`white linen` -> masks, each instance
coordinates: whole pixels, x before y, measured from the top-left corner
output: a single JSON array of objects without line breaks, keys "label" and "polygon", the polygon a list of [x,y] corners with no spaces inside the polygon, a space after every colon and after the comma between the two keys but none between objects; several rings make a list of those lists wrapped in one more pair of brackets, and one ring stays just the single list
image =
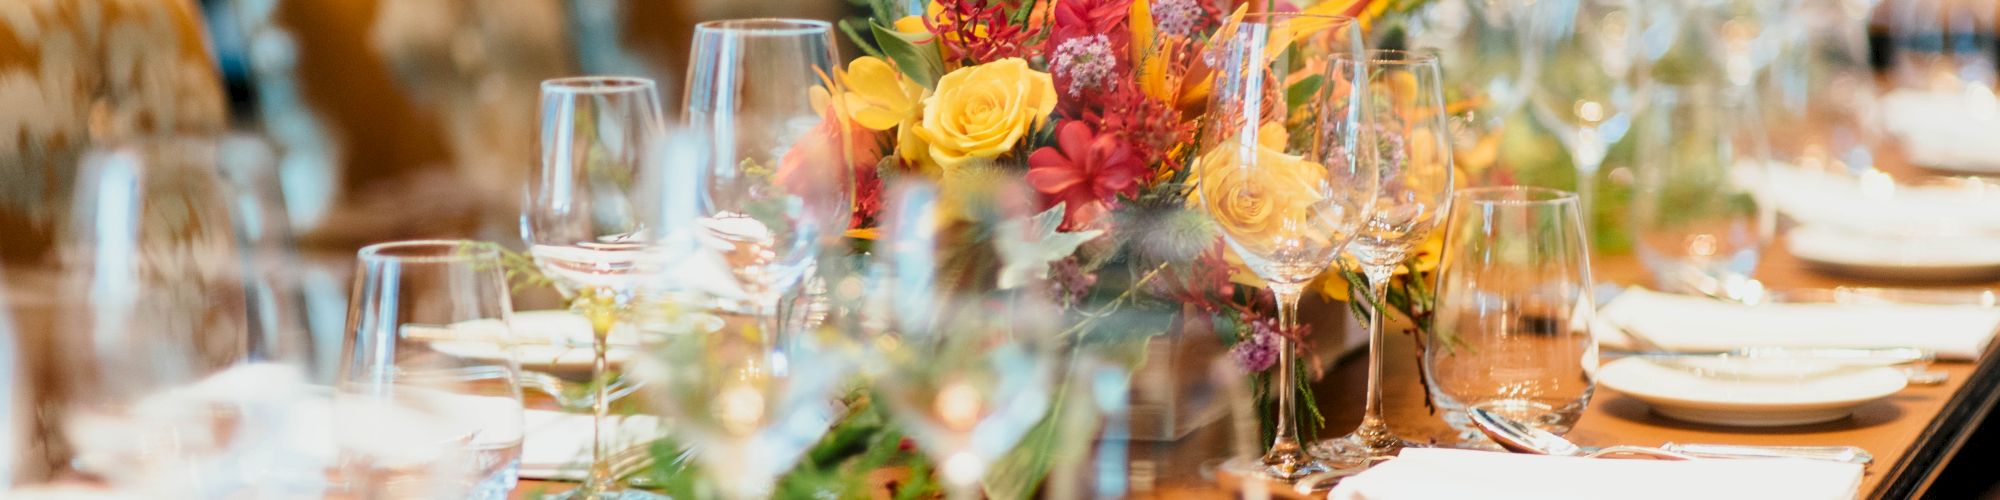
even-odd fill
[{"label": "white linen", "polygon": [[1600,343],[1621,347],[1633,346],[1618,330],[1631,329],[1670,349],[1704,350],[1772,346],[1803,347],[1915,347],[1933,350],[1940,359],[1970,360],[1979,357],[2000,327],[2000,309],[1948,305],[1896,304],[1778,303],[1752,306],[1730,303],[1704,297],[1667,294],[1635,287],[1624,291],[1599,311],[1596,333]]},{"label": "white linen", "polygon": [[1671,461],[1635,459],[1595,459],[1542,456],[1454,449],[1406,448],[1399,457],[1341,481],[1329,495],[1330,500],[1375,500],[1475,498],[1490,500],[1530,499],[1541,500],[1586,499],[1690,499],[1713,500],[1746,499],[1842,500],[1856,498],[1863,471],[1861,465],[1796,459]]},{"label": "white linen", "polygon": [[2000,173],[2000,112],[1990,91],[1976,86],[1966,86],[1964,92],[1899,89],[1885,94],[1880,100],[1885,129],[1902,140],[1906,157],[1915,165],[1967,172]]},{"label": "white linen", "polygon": [[[590,415],[540,410],[525,410],[524,415],[524,427],[526,431],[518,476],[528,479],[582,480],[587,473],[592,432]],[[659,418],[651,415],[612,415],[615,440],[611,455],[634,446],[645,446],[664,435]]]},{"label": "white linen", "polygon": [[1769,170],[1769,182],[1761,192],[1779,211],[1802,224],[1825,224],[1849,229],[1901,235],[1967,234],[2000,233],[2000,190],[1986,184],[1928,185],[1899,184],[1890,176],[1875,171],[1856,176],[1811,170],[1774,164]]}]

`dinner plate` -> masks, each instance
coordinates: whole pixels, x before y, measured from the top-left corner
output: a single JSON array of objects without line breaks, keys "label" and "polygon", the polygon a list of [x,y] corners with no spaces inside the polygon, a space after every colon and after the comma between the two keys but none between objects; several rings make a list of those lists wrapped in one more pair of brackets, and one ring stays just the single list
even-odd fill
[{"label": "dinner plate", "polygon": [[[513,348],[521,366],[526,369],[551,372],[568,372],[589,371],[594,360],[593,334],[588,321],[580,315],[564,310],[516,311],[512,317],[512,336],[518,344]],[[506,359],[505,345],[494,341],[498,320],[480,320],[439,327],[423,333],[435,339],[431,344],[433,349],[454,356],[477,359]],[[658,342],[659,333],[642,335],[627,322],[614,326],[608,337],[611,347],[607,352],[607,360],[612,366],[621,365],[633,356],[632,346]],[[706,333],[720,330],[725,324],[720,317],[698,313],[687,316],[688,327],[674,330]]]},{"label": "dinner plate", "polygon": [[1789,232],[1786,239],[1789,252],[1810,265],[1836,273],[1875,278],[1910,281],[1965,281],[2000,276],[2000,235],[1906,235],[1870,235],[1819,225],[1801,225]]},{"label": "dinner plate", "polygon": [[1656,413],[1669,418],[1707,424],[1753,427],[1799,425],[1840,419],[1851,414],[1855,407],[1895,394],[1907,385],[1907,376],[1890,367],[1848,367],[1835,363],[1802,361],[1726,359],[1662,362],[1638,358],[1623,358],[1604,365],[1598,372],[1599,384],[1650,404]]}]

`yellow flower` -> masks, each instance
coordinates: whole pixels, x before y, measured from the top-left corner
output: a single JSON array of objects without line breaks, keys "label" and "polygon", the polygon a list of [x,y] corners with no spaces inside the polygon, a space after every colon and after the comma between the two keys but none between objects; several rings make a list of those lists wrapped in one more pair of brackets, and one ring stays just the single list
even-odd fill
[{"label": "yellow flower", "polygon": [[1056,107],[1057,95],[1050,74],[1032,70],[1024,59],[1008,58],[988,63],[954,70],[940,79],[935,94],[925,100],[922,123],[915,133],[928,143],[931,159],[944,168],[954,168],[970,160],[995,158],[1014,148],[1018,141],[1042,125]]},{"label": "yellow flower", "polygon": [[846,102],[851,118],[863,126],[876,131],[887,130],[920,114],[920,105],[924,90],[921,86],[909,80],[889,63],[879,58],[863,56],[850,62],[844,77],[847,89]]},{"label": "yellow flower", "polygon": [[[1254,252],[1275,251],[1291,242],[1302,240],[1324,240],[1334,235],[1325,234],[1318,224],[1307,223],[1315,217],[1314,208],[1321,197],[1317,191],[1326,188],[1327,172],[1322,165],[1299,156],[1288,154],[1278,147],[1284,139],[1278,127],[1266,123],[1255,144],[1245,145],[1241,137],[1225,141],[1202,156],[1196,165],[1200,194],[1212,219],[1239,245]],[[1244,161],[1255,161],[1256,169],[1241,168]]]},{"label": "yellow flower", "polygon": [[899,32],[909,34],[927,34],[929,31],[924,22],[923,18],[915,15],[909,15],[896,20],[893,24],[893,28]]}]

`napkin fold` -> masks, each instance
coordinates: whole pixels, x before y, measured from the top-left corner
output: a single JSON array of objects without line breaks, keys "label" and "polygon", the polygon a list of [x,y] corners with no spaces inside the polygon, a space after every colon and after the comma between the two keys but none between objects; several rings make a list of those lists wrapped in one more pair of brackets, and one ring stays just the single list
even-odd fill
[{"label": "napkin fold", "polygon": [[2000,327],[2000,310],[1970,306],[1915,304],[1776,303],[1751,306],[1731,303],[1704,297],[1668,294],[1634,287],[1623,292],[1599,310],[1596,333],[1600,343],[1618,347],[1635,347],[1619,330],[1631,329],[1670,349],[1715,350],[1745,347],[1845,347],[1854,348],[1915,347],[1933,350],[1940,359],[1971,360],[1982,354]]},{"label": "napkin fold", "polygon": [[1529,455],[1453,449],[1408,448],[1396,458],[1341,481],[1329,496],[1329,500],[1380,500],[1456,498],[1561,500],[1566,499],[1691,499],[1712,500],[1749,499],[1842,500],[1856,498],[1863,472],[1861,465],[1796,459],[1671,461],[1635,459],[1598,459]]},{"label": "napkin fold", "polygon": [[[531,409],[524,411],[524,427],[526,431],[518,477],[530,479],[581,481],[587,475],[592,435],[592,420],[590,415]],[[637,446],[645,446],[664,435],[659,417],[649,415],[611,415],[614,423],[611,427],[614,437],[612,455]]]},{"label": "napkin fold", "polygon": [[1858,176],[1773,164],[1759,196],[1790,218],[1807,225],[1829,225],[1853,231],[1866,231],[1903,236],[1949,234],[1983,234],[2000,233],[2000,195],[1979,185],[1921,184],[1904,184],[1878,172],[1864,173]]},{"label": "napkin fold", "polygon": [[1922,166],[1977,173],[2000,173],[2000,130],[2000,108],[1996,107],[1994,96],[1983,89],[1969,86],[1962,92],[1899,89],[1886,93],[1880,100],[1884,127],[1903,142],[1905,153],[1911,163]]}]

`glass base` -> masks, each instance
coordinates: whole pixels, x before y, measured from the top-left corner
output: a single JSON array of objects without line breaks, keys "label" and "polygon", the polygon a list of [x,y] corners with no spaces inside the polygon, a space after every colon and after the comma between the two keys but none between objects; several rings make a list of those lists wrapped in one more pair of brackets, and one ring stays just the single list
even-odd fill
[{"label": "glass base", "polygon": [[619,485],[615,485],[602,489],[597,489],[593,492],[591,488],[581,487],[568,491],[542,496],[541,500],[665,500],[671,498],[661,494],[639,489],[632,489]]},{"label": "glass base", "polygon": [[1239,458],[1230,460],[1220,465],[1222,471],[1246,477],[1253,477],[1289,485],[1304,478],[1332,471],[1333,467],[1299,447],[1294,446],[1288,450],[1274,450],[1259,458]]},{"label": "glass base", "polygon": [[1373,430],[1366,426],[1342,437],[1321,441],[1312,445],[1312,451],[1321,456],[1326,457],[1327,461],[1342,469],[1365,469],[1383,461],[1393,459],[1403,448],[1425,447],[1425,445],[1401,439],[1385,429]]}]

